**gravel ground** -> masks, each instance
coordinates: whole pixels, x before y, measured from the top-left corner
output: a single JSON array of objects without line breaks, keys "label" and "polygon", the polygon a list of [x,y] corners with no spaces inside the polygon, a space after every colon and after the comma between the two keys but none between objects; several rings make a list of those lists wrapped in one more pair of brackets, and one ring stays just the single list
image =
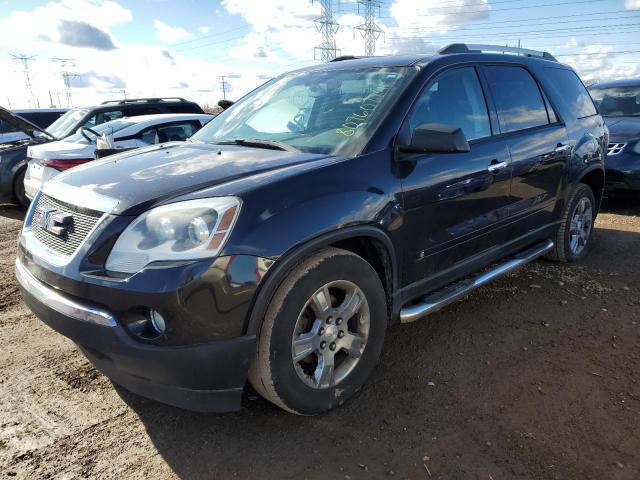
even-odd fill
[{"label": "gravel ground", "polygon": [[414,479],[640,479],[640,204],[610,203],[598,220],[594,247],[589,258],[581,264],[563,265],[541,260],[485,288],[421,322],[390,329],[380,365],[361,393],[341,408],[320,417],[306,418],[289,415],[249,392],[239,413],[222,415],[191,413],[146,400],[114,386],[79,354],[72,343],[39,322],[21,302],[13,275],[16,238],[24,211],[0,205],[0,478],[53,479],[114,478],[303,479],[409,478]]}]

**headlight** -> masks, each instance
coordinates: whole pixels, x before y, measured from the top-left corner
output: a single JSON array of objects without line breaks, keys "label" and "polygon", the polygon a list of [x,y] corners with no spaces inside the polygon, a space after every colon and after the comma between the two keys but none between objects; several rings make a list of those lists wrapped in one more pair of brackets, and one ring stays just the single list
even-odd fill
[{"label": "headlight", "polygon": [[639,140],[633,145],[632,150],[632,152],[636,154],[640,154],[640,140]]},{"label": "headlight", "polygon": [[136,273],[152,262],[190,260],[213,257],[222,249],[240,211],[241,203],[237,197],[217,197],[213,198],[184,201],[157,207],[141,215],[132,222],[119,237],[106,262],[106,269],[113,272]]}]

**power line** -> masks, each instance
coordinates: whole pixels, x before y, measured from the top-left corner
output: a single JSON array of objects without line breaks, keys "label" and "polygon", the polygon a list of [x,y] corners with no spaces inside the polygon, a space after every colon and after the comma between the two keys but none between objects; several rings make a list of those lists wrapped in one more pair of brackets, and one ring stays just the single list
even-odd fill
[{"label": "power line", "polygon": [[321,8],[321,17],[313,21],[322,35],[322,44],[314,48],[314,58],[317,58],[317,53],[320,52],[320,60],[323,62],[328,62],[336,58],[338,50],[336,46],[335,36],[340,26],[333,20],[332,4],[332,0],[320,0]]},{"label": "power line", "polygon": [[358,12],[360,12],[360,5],[362,5],[364,9],[365,22],[353,28],[358,31],[359,29],[365,41],[365,56],[374,56],[375,54],[376,41],[380,36],[384,32],[375,21],[375,12],[377,7],[379,13],[382,5],[380,0],[358,0]]},{"label": "power line", "polygon": [[[559,2],[547,4],[533,5],[495,9],[487,10],[489,9],[475,10],[463,10],[464,14],[475,13],[496,12],[514,10],[522,10],[536,8],[553,7],[558,6],[591,3],[608,1],[610,0],[578,0],[580,1]],[[416,14],[416,16],[434,16],[432,12],[444,9],[456,9],[460,10],[460,7],[434,7],[429,9],[431,13],[423,14]],[[380,18],[386,19],[387,18],[395,18],[391,16],[381,16]],[[448,13],[454,13],[453,11]]]}]

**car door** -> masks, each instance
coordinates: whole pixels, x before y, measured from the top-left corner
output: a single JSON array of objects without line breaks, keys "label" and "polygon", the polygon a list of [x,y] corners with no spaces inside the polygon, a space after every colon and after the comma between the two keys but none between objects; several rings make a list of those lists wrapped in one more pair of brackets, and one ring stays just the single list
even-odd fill
[{"label": "car door", "polygon": [[519,236],[549,224],[553,219],[556,200],[560,192],[563,175],[571,153],[565,125],[559,121],[557,116],[532,73],[522,66],[512,65],[484,65],[482,69],[492,96],[495,102],[500,132],[508,145],[512,166],[511,202],[509,215],[513,218],[512,236]]},{"label": "car door", "polygon": [[418,125],[426,123],[440,123],[462,128],[471,150],[464,153],[414,154],[397,163],[402,169],[402,199],[405,212],[405,268],[404,285],[428,279],[450,269],[463,260],[490,248],[504,240],[503,230],[499,227],[506,219],[509,202],[511,171],[508,149],[503,141],[493,136],[488,104],[475,67],[467,66],[450,69],[440,74],[426,85],[401,128],[399,139],[404,135],[409,138]]}]

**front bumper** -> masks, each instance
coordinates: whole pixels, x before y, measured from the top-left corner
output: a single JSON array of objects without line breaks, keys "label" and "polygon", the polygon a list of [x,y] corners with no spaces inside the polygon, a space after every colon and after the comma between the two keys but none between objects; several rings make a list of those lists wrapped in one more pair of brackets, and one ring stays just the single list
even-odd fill
[{"label": "front bumper", "polygon": [[16,261],[16,274],[24,300],[32,311],[45,323],[58,332],[74,341],[93,364],[110,379],[137,394],[165,403],[190,410],[223,412],[238,410],[249,366],[255,350],[256,340],[254,335],[242,336],[232,339],[181,346],[163,346],[148,344],[136,340],[111,312],[101,306],[74,298],[51,287],[38,279],[28,270],[19,257]]}]

